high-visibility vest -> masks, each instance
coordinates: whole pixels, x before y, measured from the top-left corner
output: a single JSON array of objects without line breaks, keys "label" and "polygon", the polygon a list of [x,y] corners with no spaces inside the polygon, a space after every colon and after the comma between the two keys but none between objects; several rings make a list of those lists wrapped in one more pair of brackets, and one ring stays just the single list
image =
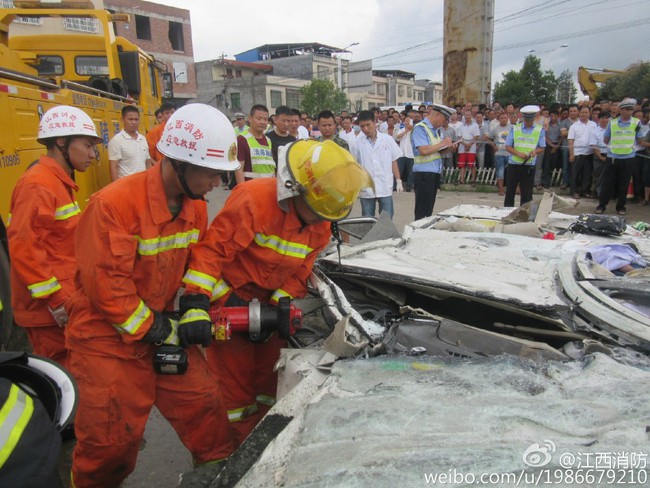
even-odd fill
[{"label": "high-visibility vest", "polygon": [[[513,130],[513,145],[514,149],[520,152],[527,153],[533,151],[537,148],[539,139],[542,129],[542,127],[538,125],[534,125],[532,134],[525,134],[523,131],[523,124],[517,124]],[[518,156],[512,155],[512,162],[518,164],[522,164],[526,161]],[[529,165],[535,165],[535,158],[530,158],[527,163]]]},{"label": "high-visibility vest", "polygon": [[0,375],[0,486],[12,487],[23,486],[50,486],[56,476],[61,444],[61,437],[43,405],[36,395],[32,396],[8,379]]},{"label": "high-visibility vest", "polygon": [[[426,155],[418,155],[414,156],[414,164],[434,163],[441,160],[440,152],[436,152]],[[431,145],[435,145],[440,143],[441,139],[434,133],[424,121],[417,123],[415,127],[420,126],[424,128],[428,136]]]},{"label": "high-visibility vest", "polygon": [[630,120],[629,126],[625,127],[619,126],[620,118],[613,119],[611,122],[610,152],[614,155],[627,155],[633,153],[636,140],[636,130],[640,121],[636,118],[632,117]]},{"label": "high-visibility vest", "polygon": [[271,142],[269,138],[264,136],[268,145],[265,146],[260,144],[256,138],[248,132],[243,135],[246,139],[250,149],[251,161],[251,172],[244,172],[244,176],[247,178],[254,178],[271,177],[275,176],[276,165],[272,155]]}]

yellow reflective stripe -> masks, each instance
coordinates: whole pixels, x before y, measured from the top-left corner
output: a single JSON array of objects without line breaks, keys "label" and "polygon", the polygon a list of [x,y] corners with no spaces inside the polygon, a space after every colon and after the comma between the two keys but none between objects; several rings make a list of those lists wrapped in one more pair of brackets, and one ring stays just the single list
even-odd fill
[{"label": "yellow reflective stripe", "polygon": [[7,227],[9,227],[12,217],[12,214],[10,213],[8,214],[7,223]]},{"label": "yellow reflective stripe", "polygon": [[55,220],[65,220],[70,218],[81,213],[81,210],[79,206],[77,201],[73,201],[75,202],[60,207],[55,210]]},{"label": "yellow reflective stripe", "polygon": [[271,296],[271,301],[278,302],[280,298],[285,297],[289,297],[287,298],[293,299],[293,298],[290,294],[285,291],[281,289],[276,289]]},{"label": "yellow reflective stripe", "polygon": [[45,281],[32,284],[27,286],[33,298],[41,298],[52,294],[61,289],[61,286],[55,276]]},{"label": "yellow reflective stripe", "polygon": [[12,384],[6,401],[0,410],[0,467],[1,469],[14,450],[30,420],[34,410],[33,399],[14,384]]},{"label": "yellow reflective stripe", "polygon": [[180,339],[178,335],[178,328],[179,322],[175,320],[171,319],[170,320],[170,321],[172,325],[172,331],[168,337],[163,340],[163,343],[166,344],[176,345],[180,345]]},{"label": "yellow reflective stripe", "polygon": [[222,278],[216,285],[213,290],[212,293],[211,302],[220,298],[230,291],[231,288],[228,285]]},{"label": "yellow reflective stripe", "polygon": [[280,254],[303,259],[309,255],[313,250],[313,249],[303,244],[291,242],[274,235],[268,236],[261,233],[257,233],[254,240],[259,246],[268,248]]},{"label": "yellow reflective stripe", "polygon": [[182,282],[193,285],[197,286],[206,290],[212,294],[214,288],[217,283],[217,279],[207,274],[189,268],[182,280]]},{"label": "yellow reflective stripe", "polygon": [[136,236],[138,243],[138,254],[143,255],[150,256],[174,249],[185,249],[191,244],[198,242],[200,231],[197,229],[193,229],[186,232],[181,232],[167,236],[159,236],[154,238],[146,239]]},{"label": "yellow reflective stripe", "polygon": [[200,309],[190,309],[183,315],[179,323],[179,324],[183,324],[192,322],[197,321],[210,321],[210,317],[208,313],[204,310]]},{"label": "yellow reflective stripe", "polygon": [[0,301],[0,313],[3,309],[3,304],[1,300]]},{"label": "yellow reflective stripe", "polygon": [[276,398],[271,396],[263,395],[262,396],[261,394],[256,396],[256,400],[257,402],[267,406],[272,407],[276,402]]},{"label": "yellow reflective stripe", "polygon": [[130,317],[126,321],[121,324],[113,324],[117,329],[121,331],[126,332],[132,335],[136,333],[142,325],[151,314],[150,310],[141,299],[140,303],[136,309]]},{"label": "yellow reflective stripe", "polygon": [[251,415],[257,412],[258,408],[256,403],[243,407],[230,410],[227,411],[229,422],[236,422],[241,421]]}]

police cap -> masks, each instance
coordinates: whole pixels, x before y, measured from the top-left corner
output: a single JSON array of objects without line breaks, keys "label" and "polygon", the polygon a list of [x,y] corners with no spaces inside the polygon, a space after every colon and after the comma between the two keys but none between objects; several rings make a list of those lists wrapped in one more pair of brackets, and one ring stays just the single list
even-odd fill
[{"label": "police cap", "polygon": [[451,115],[456,113],[456,109],[440,104],[435,104],[435,103],[431,105],[432,109],[433,110],[441,113],[446,117],[444,118],[449,119]]},{"label": "police cap", "polygon": [[540,111],[541,110],[539,106],[535,105],[526,105],[520,109],[523,118],[534,118]]},{"label": "police cap", "polygon": [[627,108],[634,109],[637,104],[637,103],[636,99],[632,98],[624,98],[619,104],[619,108]]}]

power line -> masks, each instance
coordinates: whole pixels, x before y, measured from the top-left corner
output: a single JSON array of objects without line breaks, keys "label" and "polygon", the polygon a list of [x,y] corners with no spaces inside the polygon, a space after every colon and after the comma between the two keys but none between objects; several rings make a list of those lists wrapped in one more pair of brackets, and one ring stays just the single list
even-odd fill
[{"label": "power line", "polygon": [[[550,2],[542,2],[532,7],[518,11],[508,16],[499,18],[494,21],[495,25],[517,21],[522,17],[527,17],[531,15],[537,16],[533,20],[523,23],[519,22],[517,26],[518,27],[534,23],[539,24],[545,21],[561,17],[565,18],[584,14],[584,5],[572,6],[563,10],[551,9],[559,5],[567,5],[566,0],[557,0]],[[443,42],[443,37],[439,37],[421,43],[377,56],[369,58],[373,60],[377,60],[392,56],[406,54],[421,48]],[[647,2],[647,0],[640,1],[616,5],[622,8]],[[608,0],[601,0],[597,2],[589,4],[590,12],[593,12],[593,6],[604,3],[608,3]],[[542,9],[549,11],[549,15],[543,16],[535,15],[536,11]],[[505,27],[497,29],[493,32],[504,32],[512,27]],[[606,9],[601,9],[597,11],[608,10]],[[593,29],[600,29],[598,26]]]},{"label": "power line", "polygon": [[[500,51],[541,44],[588,36],[599,35],[604,32],[608,32],[642,25],[650,23],[650,17],[645,18],[597,28],[593,27],[589,29],[581,31],[552,36],[493,47],[493,51]],[[443,56],[434,56],[407,63],[414,64],[444,59]],[[389,65],[378,65],[377,68],[386,67]]]},{"label": "power line", "polygon": [[[650,17],[644,18],[601,27],[593,26],[588,29],[582,31],[567,33],[498,46],[494,47],[493,51],[500,51],[565,40],[598,35],[604,32],[609,32],[650,23]],[[403,64],[409,65],[442,60],[444,56],[434,56],[406,62],[402,59]],[[279,84],[292,79],[307,80],[313,79],[311,75],[305,74],[301,76],[281,77],[275,81]],[[344,71],[349,75],[359,72],[366,72],[368,68],[361,68],[359,69],[352,69]],[[395,63],[390,63],[386,64],[379,64],[372,67],[374,69],[388,68]],[[397,52],[409,50],[431,43],[433,41],[428,41]],[[398,52],[375,57],[369,59],[372,61],[390,56]],[[334,72],[334,68],[328,68],[328,74]]]}]

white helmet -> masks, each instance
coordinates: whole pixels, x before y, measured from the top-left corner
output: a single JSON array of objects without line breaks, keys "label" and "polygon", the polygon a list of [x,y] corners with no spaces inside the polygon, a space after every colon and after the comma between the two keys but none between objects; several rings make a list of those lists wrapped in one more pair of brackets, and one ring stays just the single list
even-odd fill
[{"label": "white helmet", "polygon": [[232,125],[226,116],[214,107],[199,103],[194,103],[182,107],[176,111],[167,122],[157,147],[162,154],[174,160],[186,162],[190,164],[218,170],[231,171],[238,169],[236,136]]},{"label": "white helmet", "polygon": [[61,105],[49,109],[42,117],[39,124],[37,141],[42,144],[45,144],[44,140],[52,138],[74,136],[87,136],[93,138],[93,143],[98,144],[102,142],[102,138],[98,136],[92,119],[84,112],[76,107]]},{"label": "white helmet", "polygon": [[0,377],[5,378],[19,385],[30,394],[39,398],[53,422],[59,431],[63,431],[72,424],[77,409],[78,393],[74,379],[62,366],[47,358],[23,352],[14,352],[2,351],[0,355]]}]

